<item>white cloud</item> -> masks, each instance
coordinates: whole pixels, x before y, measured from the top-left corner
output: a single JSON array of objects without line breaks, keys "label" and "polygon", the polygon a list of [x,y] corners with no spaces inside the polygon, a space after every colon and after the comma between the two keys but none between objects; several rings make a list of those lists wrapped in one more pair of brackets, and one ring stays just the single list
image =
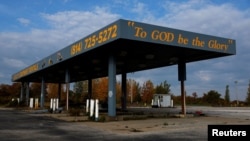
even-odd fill
[{"label": "white cloud", "polygon": [[71,30],[75,31],[74,29],[82,30],[80,29],[88,30],[88,33],[95,31],[98,28],[100,28],[105,25],[117,19],[118,19],[119,15],[115,14],[111,14],[107,8],[96,7],[93,11],[66,11],[58,12],[54,14],[50,14],[42,13],[42,17],[46,19],[54,29],[58,29],[64,31]]},{"label": "white cloud", "polygon": [[[84,37],[102,27],[114,21],[119,18],[118,14],[109,13],[109,9],[105,8],[97,7],[92,11],[65,11],[59,12],[52,14],[44,13],[40,15],[47,23],[50,27],[50,29],[45,29],[33,28],[28,31],[24,32],[0,32],[0,56],[3,57],[1,63],[6,66],[1,66],[2,70],[4,68],[8,69],[13,68],[11,71],[3,70],[3,72],[11,72],[15,73],[39,60],[55,52]],[[20,23],[28,25],[30,22],[28,19],[20,18],[18,20]],[[1,80],[1,83],[4,83],[10,80]]]},{"label": "white cloud", "polygon": [[[231,56],[196,62],[187,65],[187,77],[186,88],[190,91],[196,91],[201,94],[208,91],[208,90],[215,89],[219,91],[224,95],[225,86],[228,84],[232,85],[235,80],[241,80],[243,85],[239,90],[242,94],[242,99],[245,99],[244,94],[245,94],[250,76],[249,73],[250,69],[249,64],[249,54],[248,50],[250,42],[249,38],[250,34],[249,28],[250,22],[250,16],[249,9],[245,10],[239,9],[230,4],[226,3],[218,5],[214,4],[209,1],[200,1],[193,0],[182,2],[169,1],[161,5],[165,8],[165,12],[162,12],[162,16],[158,17],[154,17],[152,16],[150,20],[142,16],[144,22],[146,22],[169,27],[195,32],[212,35],[235,39],[237,44],[236,45],[237,51],[235,56]],[[158,75],[162,76],[165,75],[178,75],[178,70],[174,73],[166,73],[167,68],[159,69],[163,72],[158,71]],[[155,79],[155,74],[151,72],[147,77],[152,78],[155,83],[160,81]],[[172,85],[172,90],[178,93],[179,89],[179,86]],[[163,80],[166,78],[158,78]]]},{"label": "white cloud", "polygon": [[199,70],[197,74],[196,72],[196,76],[202,81],[210,81],[212,78],[214,72],[210,71],[208,71],[200,70],[200,72]]},{"label": "white cloud", "polygon": [[25,18],[18,18],[17,20],[23,25],[28,26],[30,24],[30,20]]},{"label": "white cloud", "polygon": [[4,76],[0,71],[0,78],[4,77]]},{"label": "white cloud", "polygon": [[[112,14],[108,12],[105,8],[101,8],[97,7],[94,12],[84,11],[68,11],[60,12],[53,14],[47,14],[43,13],[42,16],[47,22],[51,27],[51,29],[37,29],[33,28],[28,32],[21,32],[23,33],[15,32],[10,32],[0,33],[0,44],[1,48],[0,55],[3,56],[10,56],[14,57],[15,56],[17,60],[22,60],[25,58],[30,57],[30,61],[35,60],[32,58],[43,58],[57,51],[58,50],[63,48],[75,41],[80,39],[94,31],[108,24],[113,21],[119,17],[117,14]],[[20,19],[21,21],[25,21],[24,19]],[[25,62],[28,64],[31,62]]]},{"label": "white cloud", "polygon": [[138,4],[137,2],[132,10],[133,12],[141,14],[145,13],[147,11],[146,8],[145,4],[143,3],[138,2]]},{"label": "white cloud", "polygon": [[8,66],[15,68],[19,68],[17,69],[23,68],[27,66],[28,65],[23,62],[23,61],[15,59],[7,58],[3,58],[3,63],[7,65]]},{"label": "white cloud", "polygon": [[48,24],[51,26],[51,30],[46,31],[37,29],[32,31],[35,33],[39,33],[39,31],[44,37],[46,33],[46,40],[50,42],[63,42],[65,46],[86,36],[87,35],[112,22],[119,18],[119,15],[115,14],[109,13],[109,10],[106,8],[96,7],[94,11],[65,11],[59,12],[52,14],[42,13],[41,16],[45,19],[46,19]]},{"label": "white cloud", "polygon": [[226,3],[221,5],[217,5],[209,3],[209,1],[196,1],[191,0],[186,2],[181,3],[173,1],[167,1],[163,6],[166,10],[162,17],[158,18],[154,23],[158,23],[175,28],[177,28],[197,32],[215,35],[220,36],[226,36],[230,35],[229,37],[235,38],[236,35],[239,35],[240,31],[234,30],[235,29],[241,29],[243,32],[250,23],[249,18],[249,13],[240,11],[231,5]]},{"label": "white cloud", "polygon": [[[201,94],[210,89],[220,89],[221,92],[224,92],[225,86],[227,84],[233,85],[234,80],[239,80],[239,91],[245,92],[250,78],[249,74],[250,70],[249,63],[249,55],[250,33],[249,29],[250,21],[250,15],[249,10],[244,10],[238,9],[233,5],[225,3],[225,4],[216,5],[209,1],[196,0],[186,1],[167,1],[161,5],[157,5],[159,9],[151,8],[151,5],[143,1],[120,1],[116,1],[115,10],[107,7],[97,7],[91,11],[59,11],[55,13],[42,13],[40,16],[50,28],[46,29],[33,28],[26,32],[0,32],[0,56],[4,56],[3,62],[5,66],[14,67],[12,64],[19,67],[24,67],[53,53],[58,50],[63,48],[77,40],[78,40],[121,17],[129,17],[133,20],[185,30],[236,39],[237,47],[237,55],[235,56],[208,60],[199,62],[195,62],[187,65],[187,75],[186,88],[191,92],[196,91]],[[156,85],[166,80],[171,84],[171,89],[175,93],[179,94],[180,88],[178,78],[178,71],[175,65],[174,67],[169,67],[140,72],[129,75],[141,84],[148,80],[152,80]],[[17,19],[21,24],[28,25],[31,23],[29,19],[22,18]],[[120,3],[122,5],[121,10],[117,8]],[[11,71],[19,71],[19,68]],[[128,13],[119,13],[121,11]]]}]

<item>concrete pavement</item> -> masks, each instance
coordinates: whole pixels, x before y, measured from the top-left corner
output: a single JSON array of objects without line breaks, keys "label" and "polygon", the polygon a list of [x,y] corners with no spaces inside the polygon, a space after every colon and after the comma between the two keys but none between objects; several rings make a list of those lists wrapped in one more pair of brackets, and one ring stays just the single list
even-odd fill
[{"label": "concrete pavement", "polygon": [[[49,140],[58,141],[56,140],[65,141],[70,141],[74,140],[79,141],[83,140],[100,141],[111,141],[115,140],[124,141],[157,141],[161,140],[176,141],[174,140],[183,141],[207,141],[207,125],[212,124],[250,124],[250,113],[249,108],[240,109],[232,108],[195,107],[188,107],[187,111],[192,112],[200,110],[208,116],[201,117],[185,118],[171,118],[151,119],[141,120],[121,121],[103,122],[105,123],[97,122],[71,122],[41,114],[33,114],[19,110],[4,108],[0,108],[0,137],[1,141],[25,141],[29,140],[32,141]],[[176,108],[177,109],[168,109],[172,112],[176,112],[180,109]],[[162,109],[153,109],[157,111]]]}]

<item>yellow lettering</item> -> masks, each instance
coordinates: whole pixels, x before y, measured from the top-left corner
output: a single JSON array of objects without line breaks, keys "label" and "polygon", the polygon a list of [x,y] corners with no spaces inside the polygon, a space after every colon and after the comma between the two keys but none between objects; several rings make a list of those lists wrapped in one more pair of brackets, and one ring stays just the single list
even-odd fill
[{"label": "yellow lettering", "polygon": [[228,47],[228,45],[226,44],[220,43],[219,44],[217,40],[209,40],[208,45],[209,48],[214,48],[212,49],[227,51]]},{"label": "yellow lettering", "polygon": [[158,30],[154,30],[151,35],[151,38],[154,40],[158,40],[158,36],[159,32]]},{"label": "yellow lettering", "polygon": [[19,74],[20,73],[16,74],[13,76],[13,80],[17,80],[19,78]]},{"label": "yellow lettering", "polygon": [[135,35],[136,37],[140,37],[140,33],[144,30],[143,29],[139,27],[135,27],[136,32]]},{"label": "yellow lettering", "polygon": [[185,38],[181,36],[183,35],[179,34],[178,39],[178,43],[181,44],[186,44],[184,45],[188,44],[188,38]]},{"label": "yellow lettering", "polygon": [[80,52],[81,52],[82,48],[82,42],[79,42],[71,46],[71,55],[74,55]]},{"label": "yellow lettering", "polygon": [[200,47],[204,47],[205,42],[199,39],[199,37],[196,37],[196,38],[192,40],[192,45],[195,46]]},{"label": "yellow lettering", "polygon": [[151,37],[153,40],[158,40],[162,41],[171,42],[174,40],[174,34],[170,32],[163,32],[165,31],[161,32],[157,30],[154,30],[153,32],[152,30]]},{"label": "yellow lettering", "polygon": [[85,45],[84,48],[86,49],[91,48],[95,46],[97,45],[95,44],[100,44],[109,40],[113,38],[116,38],[117,36],[117,34],[118,26],[115,24],[109,27],[104,29],[98,33],[94,34],[91,36],[85,38],[84,41]]},{"label": "yellow lettering", "polygon": [[38,64],[35,64],[21,71],[15,75],[14,75],[13,79],[15,80],[28,74],[38,70]]},{"label": "yellow lettering", "polygon": [[112,31],[111,38],[116,38],[117,36],[117,27],[118,29],[117,25],[113,25],[112,27]]}]

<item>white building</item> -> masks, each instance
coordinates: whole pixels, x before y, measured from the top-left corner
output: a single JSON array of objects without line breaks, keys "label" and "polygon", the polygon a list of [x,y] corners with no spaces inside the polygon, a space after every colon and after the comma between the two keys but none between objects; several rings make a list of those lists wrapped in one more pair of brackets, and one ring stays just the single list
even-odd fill
[{"label": "white building", "polygon": [[171,95],[169,94],[154,94],[152,101],[152,106],[153,108],[164,107],[173,107],[173,100],[171,99]]}]

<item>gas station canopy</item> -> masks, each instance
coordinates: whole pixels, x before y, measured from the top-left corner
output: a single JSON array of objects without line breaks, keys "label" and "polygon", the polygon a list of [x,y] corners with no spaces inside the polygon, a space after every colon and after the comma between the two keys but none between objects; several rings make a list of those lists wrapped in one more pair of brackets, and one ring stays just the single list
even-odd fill
[{"label": "gas station canopy", "polygon": [[70,74],[70,82],[74,82],[108,76],[108,69],[109,57],[110,55],[114,56],[116,64],[116,74],[127,73],[167,66],[176,65],[181,60],[186,63],[209,59],[227,56],[236,54],[236,40],[185,31],[159,26],[143,23],[121,19],[120,19],[83,38],[64,48],[56,52],[24,69],[12,75],[12,82],[41,82],[43,77],[47,83],[65,83],[65,73],[67,69]]}]

